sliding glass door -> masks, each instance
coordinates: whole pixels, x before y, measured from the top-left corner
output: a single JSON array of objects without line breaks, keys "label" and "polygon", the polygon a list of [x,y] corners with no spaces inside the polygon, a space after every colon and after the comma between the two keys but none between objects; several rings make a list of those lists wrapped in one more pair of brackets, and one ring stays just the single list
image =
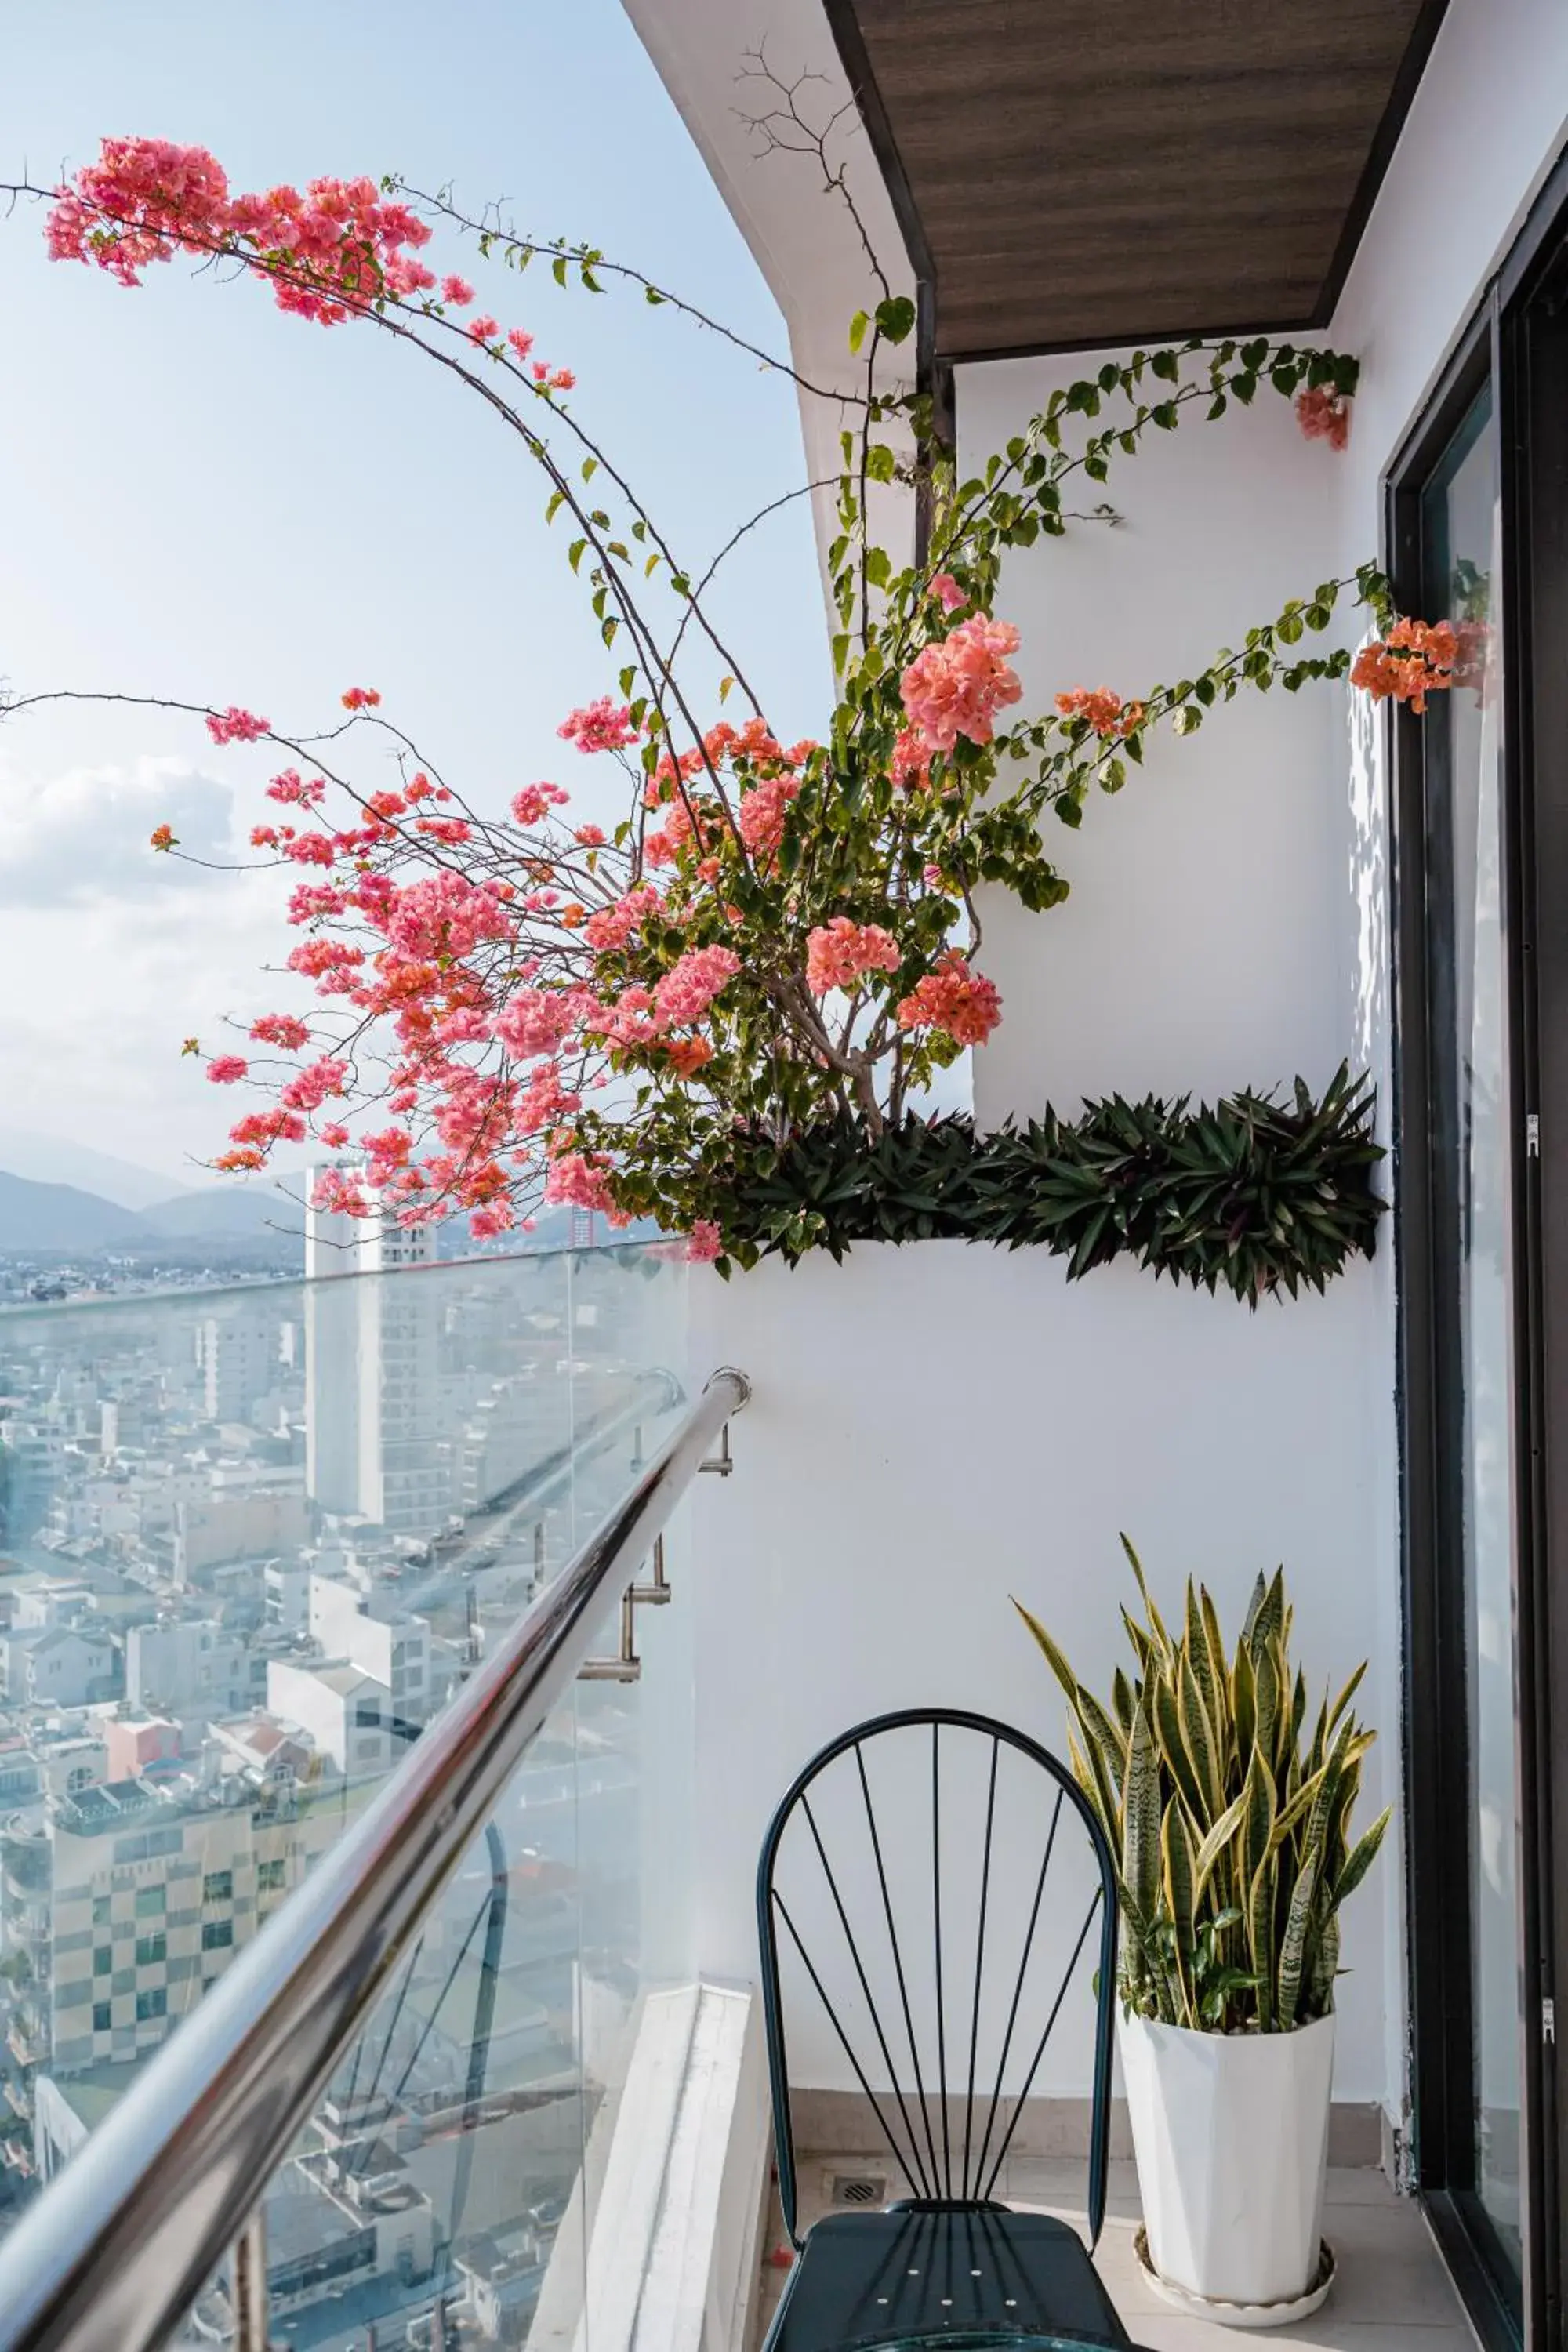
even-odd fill
[{"label": "sliding glass door", "polygon": [[1425,614],[1451,622],[1459,644],[1454,687],[1434,699],[1424,724],[1428,1064],[1434,1406],[1443,1438],[1436,1463],[1436,1569],[1447,1585],[1463,1662],[1465,1758],[1464,1877],[1449,1876],[1450,1897],[1467,1903],[1469,2190],[1505,2282],[1516,2286],[1521,2268],[1520,1809],[1517,1762],[1516,1510],[1513,1201],[1518,1113],[1510,1075],[1509,941],[1505,908],[1500,647],[1493,620],[1494,585],[1500,573],[1498,442],[1490,383],[1479,390],[1420,495]]},{"label": "sliding glass door", "polygon": [[1488,2346],[1561,2347],[1564,2109],[1558,2095],[1555,1952],[1568,1950],[1568,170],[1562,172],[1394,473],[1390,548],[1400,604],[1456,632],[1453,683],[1395,724],[1395,814],[1399,1090],[1398,1210],[1406,1664],[1406,1812],[1412,2039],[1410,2141],[1415,2179]]}]

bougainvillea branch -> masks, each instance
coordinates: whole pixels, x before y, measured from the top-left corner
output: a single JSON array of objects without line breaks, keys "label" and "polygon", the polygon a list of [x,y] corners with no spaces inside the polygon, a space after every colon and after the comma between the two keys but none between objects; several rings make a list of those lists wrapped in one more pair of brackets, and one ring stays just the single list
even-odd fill
[{"label": "bougainvillea branch", "polygon": [[[1353,359],[1258,337],[1139,352],[1055,393],[1022,434],[966,478],[931,442],[931,404],[889,378],[914,327],[914,306],[879,276],[879,299],[848,331],[858,390],[821,392],[847,415],[829,553],[837,698],[820,740],[779,740],[706,593],[727,553],[784,499],[740,524],[704,569],[689,563],[569,400],[575,377],[481,306],[468,280],[424,258],[437,226],[512,274],[539,253],[557,280],[595,295],[614,280],[710,330],[708,315],[590,247],[536,240],[395,180],[331,180],[237,195],[205,149],[116,139],[65,188],[11,190],[47,199],[49,250],[132,286],[175,256],[267,289],[280,310],[314,324],[374,327],[477,395],[544,477],[547,520],[570,519],[567,555],[616,671],[558,730],[574,750],[620,772],[624,813],[610,828],[575,820],[560,782],[523,782],[499,820],[462,795],[362,686],[329,730],[287,730],[237,705],[161,704],[201,719],[215,744],[261,745],[278,759],[250,848],[292,877],[287,1001],[206,1065],[215,1085],[260,1087],[264,1103],[237,1118],[218,1165],[254,1171],[285,1142],[335,1155],[319,1198],[353,1214],[378,1203],[410,1221],[463,1211],[480,1237],[508,1232],[542,1200],[658,1220],[706,1258],[755,1248],[711,1174],[830,1129],[875,1148],[909,1120],[942,1068],[993,1034],[1005,1008],[977,961],[984,887],[1044,910],[1068,894],[1040,833],[1047,814],[1078,826],[1092,791],[1120,791],[1159,726],[1187,735],[1237,692],[1345,676],[1348,650],[1304,651],[1348,595],[1372,614],[1384,668],[1356,674],[1375,693],[1418,658],[1429,688],[1454,672],[1446,642],[1407,637],[1372,566],[1291,601],[1195,675],[1121,693],[1064,685],[1046,712],[1023,712],[1017,630],[994,609],[1007,551],[1067,532],[1063,486],[1079,473],[1094,483],[1195,412],[1214,420],[1267,390],[1289,401],[1308,438],[1343,446],[1358,372]],[[879,490],[910,484],[915,449],[927,455],[927,545],[917,562],[879,542],[870,510]],[[853,200],[793,89],[770,136],[816,153],[829,194]],[[166,825],[153,848],[184,855]]]}]

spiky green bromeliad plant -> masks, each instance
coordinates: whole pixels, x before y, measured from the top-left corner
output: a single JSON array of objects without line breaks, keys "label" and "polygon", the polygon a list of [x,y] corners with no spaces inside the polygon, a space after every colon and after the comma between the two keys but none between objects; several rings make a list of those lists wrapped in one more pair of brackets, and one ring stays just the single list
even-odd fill
[{"label": "spiky green bromeliad plant", "polygon": [[1068,1696],[1070,1763],[1118,1857],[1122,1918],[1119,1985],[1128,2012],[1165,2024],[1219,2033],[1289,2032],[1331,2012],[1339,1964],[1341,1906],[1367,1874],[1389,1823],[1387,1810],[1352,1845],[1349,1830],[1364,1755],[1375,1737],[1351,1711],[1364,1664],[1331,1703],[1325,1697],[1304,1750],[1309,1700],[1304,1675],[1289,1663],[1292,1618],[1281,1569],[1270,1581],[1259,1576],[1234,1655],[1228,1662],[1210,1593],[1187,1583],[1184,1630],[1173,1639],[1150,1595],[1137,1554],[1123,1536],[1144,1606],[1144,1622],[1121,1610],[1137,1664],[1132,1681],[1118,1667],[1108,1710],[1080,1684],[1051,1634],[1024,1608],[1019,1611]]}]

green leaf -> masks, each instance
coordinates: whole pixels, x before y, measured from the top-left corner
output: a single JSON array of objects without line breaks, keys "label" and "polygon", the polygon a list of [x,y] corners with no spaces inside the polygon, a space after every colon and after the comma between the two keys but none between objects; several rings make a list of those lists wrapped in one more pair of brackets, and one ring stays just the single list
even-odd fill
[{"label": "green leaf", "polygon": [[858,354],[863,343],[866,332],[869,324],[869,317],[865,310],[857,310],[850,322],[848,332],[848,347],[852,354]]},{"label": "green leaf", "polygon": [[1280,2032],[1289,2032],[1295,2026],[1301,1983],[1302,1971],[1312,1919],[1311,1905],[1317,1884],[1317,1864],[1310,1854],[1303,1864],[1295,1883],[1279,1953],[1277,2024]]},{"label": "green leaf", "polygon": [[1154,1920],[1160,1893],[1162,1811],[1158,1760],[1147,1715],[1142,1706],[1135,1713],[1129,1745],[1128,1769],[1122,1801],[1122,1880],[1131,1898],[1134,1923],[1147,1927]]},{"label": "green leaf", "polygon": [[877,325],[883,338],[890,343],[899,344],[906,340],[916,324],[916,305],[908,297],[899,296],[887,299],[878,304],[875,314]]}]

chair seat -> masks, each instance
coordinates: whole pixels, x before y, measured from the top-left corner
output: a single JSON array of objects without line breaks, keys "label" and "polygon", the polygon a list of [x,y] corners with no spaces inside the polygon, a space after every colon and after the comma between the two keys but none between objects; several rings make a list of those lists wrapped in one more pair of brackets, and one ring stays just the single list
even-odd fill
[{"label": "chair seat", "polygon": [[913,2209],[830,2215],[809,2231],[768,2337],[766,2352],[847,2352],[847,2347],[983,2329],[1064,2336],[1087,2343],[1128,2347],[1130,2339],[1077,2231],[1055,2217],[991,2207]]}]

